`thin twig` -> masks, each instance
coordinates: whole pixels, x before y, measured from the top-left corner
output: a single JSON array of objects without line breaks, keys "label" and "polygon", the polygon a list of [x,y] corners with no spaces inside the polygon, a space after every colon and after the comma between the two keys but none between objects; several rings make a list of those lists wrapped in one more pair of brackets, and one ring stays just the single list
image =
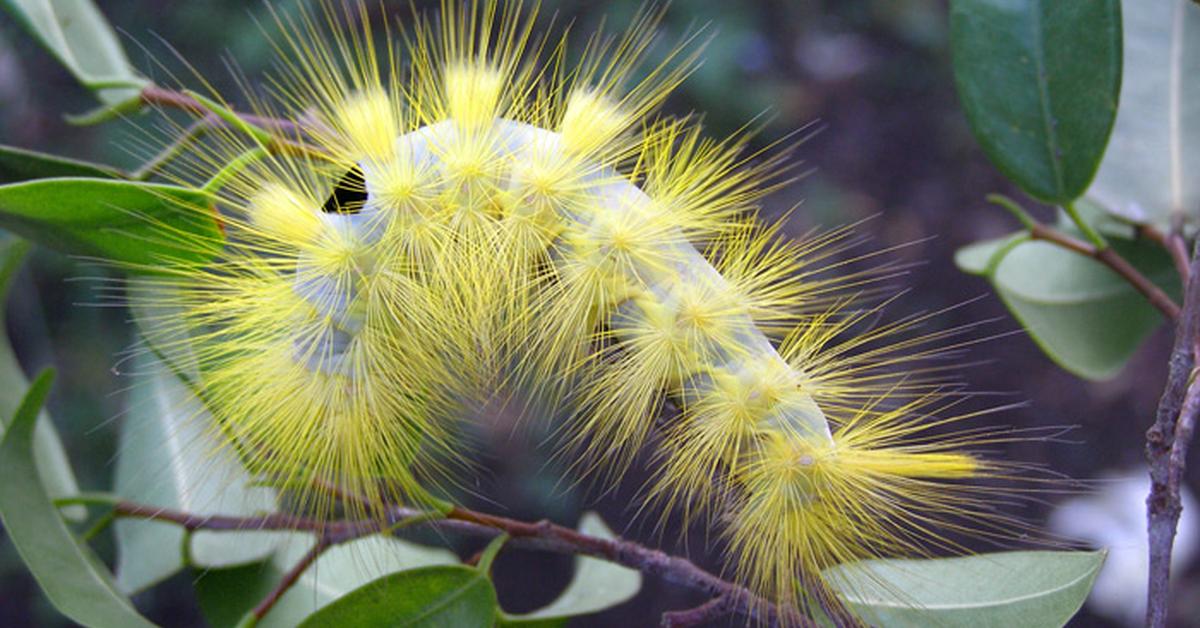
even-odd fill
[{"label": "thin twig", "polygon": [[1193,433],[1197,415],[1200,411],[1200,383],[1196,378],[1200,336],[1200,257],[1193,255],[1184,298],[1184,307],[1178,322],[1169,364],[1168,379],[1156,413],[1156,421],[1146,433],[1146,452],[1151,480],[1151,489],[1147,501],[1149,557],[1149,571],[1146,625],[1152,628],[1164,628],[1167,624],[1171,554],[1181,509],[1180,490],[1184,461]]},{"label": "thin twig", "polygon": [[1085,229],[1091,242],[1079,240],[1041,222],[1016,202],[1002,194],[990,194],[986,199],[1008,210],[1027,230],[1031,239],[1045,241],[1096,260],[1107,266],[1140,292],[1144,297],[1170,320],[1178,320],[1180,308],[1165,292],[1134,267],[1110,246],[1103,237],[1086,223],[1072,205],[1063,206],[1080,229]]},{"label": "thin twig", "polygon": [[[475,524],[485,529],[503,530],[511,536],[513,546],[563,553],[587,555],[619,564],[688,588],[701,591],[713,597],[726,597],[735,612],[764,623],[802,626],[816,626],[815,622],[789,609],[780,609],[755,595],[746,588],[726,581],[700,568],[690,561],[622,539],[600,539],[544,520],[533,523],[524,522],[456,507],[446,517],[451,520]],[[849,623],[852,616],[837,600],[827,601],[826,612],[832,617],[844,618]],[[829,597],[818,592],[812,595],[823,599]],[[780,621],[780,613],[786,614],[786,621]]]},{"label": "thin twig", "polygon": [[1097,260],[1107,266],[1137,290],[1168,319],[1174,321],[1179,319],[1180,307],[1169,295],[1150,280],[1111,247],[1101,249],[1091,244],[1072,237],[1041,223],[1035,223],[1029,226],[1030,235],[1033,239],[1046,241]]},{"label": "thin twig", "polygon": [[[297,155],[320,160],[328,159],[329,155],[320,149],[300,140],[306,135],[307,129],[294,121],[239,112],[233,112],[237,119],[249,125],[270,133],[269,145],[264,147],[275,153]],[[217,117],[216,121],[206,127],[210,129],[228,126],[228,124],[198,100],[189,94],[148,84],[141,92],[141,99],[144,104],[165,108],[181,110],[196,116],[201,120],[207,120],[211,117]],[[187,142],[195,138],[187,138]]]},{"label": "thin twig", "polygon": [[[141,91],[141,99],[144,104],[183,111],[201,117],[207,116],[211,112],[198,101],[188,94],[154,85],[148,85]],[[238,112],[237,116],[249,124],[269,131],[294,135],[303,134],[303,129],[293,122],[288,120]]]},{"label": "thin twig", "polygon": [[[494,537],[499,534],[508,534],[512,539],[508,544],[518,548],[600,558],[724,600],[728,611],[768,625],[784,625],[814,628],[818,624],[791,609],[781,609],[757,596],[744,587],[724,580],[689,561],[627,540],[597,538],[547,521],[527,522],[456,507],[440,519],[430,519],[428,523],[442,530],[475,536]],[[379,532],[413,517],[428,517],[429,513],[412,508],[396,507],[390,510],[385,521],[356,520],[327,522],[281,514],[270,514],[254,517],[238,517],[199,515],[127,502],[119,502],[114,508],[114,516],[147,519],[176,523],[189,530],[237,531],[246,530],[288,530],[313,532],[332,545]],[[830,609],[835,615],[850,616],[845,609]],[[277,598],[283,594],[287,587],[271,593]]]},{"label": "thin twig", "polygon": [[694,608],[663,613],[660,625],[664,628],[688,628],[705,624],[725,616],[731,612],[728,599],[722,597],[715,597]]},{"label": "thin twig", "polygon": [[259,604],[254,607],[252,614],[257,620],[261,620],[274,606],[279,600],[298,580],[301,576],[332,544],[323,535],[318,537],[316,542],[294,566],[285,574],[280,581]]},{"label": "thin twig", "polygon": [[1169,247],[1173,252],[1173,256],[1177,254],[1175,250],[1185,263],[1185,266],[1190,268],[1188,251],[1189,249],[1185,232],[1185,228],[1188,221],[1186,213],[1181,207],[1173,208],[1170,214],[1169,227],[1169,233],[1166,238],[1169,243]]}]

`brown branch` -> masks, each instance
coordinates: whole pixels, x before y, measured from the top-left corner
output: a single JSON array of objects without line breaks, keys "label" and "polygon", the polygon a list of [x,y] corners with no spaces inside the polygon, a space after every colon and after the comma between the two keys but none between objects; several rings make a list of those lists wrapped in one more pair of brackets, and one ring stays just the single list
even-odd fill
[{"label": "brown branch", "polygon": [[1134,267],[1111,247],[1099,248],[1091,244],[1072,237],[1043,224],[1035,222],[1028,225],[1030,234],[1033,239],[1046,241],[1083,255],[1093,258],[1107,266],[1137,290],[1168,319],[1174,321],[1179,319],[1180,307],[1160,288]]},{"label": "brown branch", "polygon": [[[141,91],[141,100],[143,104],[183,111],[199,117],[205,117],[211,112],[198,101],[185,93],[160,87],[155,85],[148,85]],[[294,135],[303,134],[303,129],[293,121],[238,112],[236,116],[249,124],[269,131]]]},{"label": "brown branch", "polygon": [[259,604],[254,607],[252,614],[257,620],[261,620],[274,606],[279,600],[298,580],[301,576],[332,544],[323,534],[317,540],[313,547],[284,575],[280,581]]},{"label": "brown branch", "polygon": [[[302,140],[309,129],[295,121],[240,112],[233,112],[239,120],[272,134],[266,149],[273,152],[303,156],[316,159],[328,159],[330,155]],[[144,104],[164,108],[181,110],[196,116],[201,131],[218,128],[229,128],[229,124],[188,94],[150,84],[141,91],[141,99]],[[193,127],[189,127],[175,143],[187,143],[194,139]],[[152,162],[138,169],[138,174],[148,173],[159,166],[157,157]],[[172,154],[181,148],[173,144],[163,151],[162,155],[168,155],[167,159],[173,158]]]},{"label": "brown branch", "polygon": [[[792,609],[781,608],[757,596],[744,587],[730,582],[700,568],[690,561],[627,540],[597,538],[547,521],[527,522],[455,507],[441,519],[432,519],[428,523],[442,530],[474,536],[493,537],[504,532],[511,537],[510,546],[533,550],[595,557],[631,568],[674,584],[702,592],[721,601],[719,605],[724,614],[739,614],[759,623],[815,628],[817,623]],[[255,609],[256,616],[263,616],[295,581],[303,570],[328,546],[377,533],[395,526],[413,517],[424,517],[429,514],[414,508],[394,507],[383,521],[358,520],[325,522],[282,514],[270,514],[254,517],[234,517],[214,515],[199,515],[121,501],[114,508],[114,516],[147,519],[175,523],[190,531],[288,530],[314,532],[319,538],[313,549]],[[836,601],[823,600],[830,616],[850,618],[850,613]],[[704,612],[715,612],[716,603]],[[844,618],[843,623],[853,624],[853,620]]]},{"label": "brown branch", "polygon": [[701,625],[716,620],[730,613],[729,602],[725,597],[715,597],[697,607],[685,610],[665,612],[662,616],[660,625],[664,628],[688,628]]},{"label": "brown branch", "polygon": [[1147,512],[1149,555],[1149,572],[1146,625],[1152,628],[1166,627],[1169,603],[1170,563],[1179,517],[1182,510],[1180,494],[1185,459],[1200,409],[1200,384],[1197,380],[1197,362],[1200,357],[1200,256],[1194,256],[1191,261],[1182,314],[1178,320],[1174,343],[1170,357],[1168,379],[1156,413],[1156,421],[1146,433],[1146,452],[1151,480],[1151,489],[1147,501]]}]

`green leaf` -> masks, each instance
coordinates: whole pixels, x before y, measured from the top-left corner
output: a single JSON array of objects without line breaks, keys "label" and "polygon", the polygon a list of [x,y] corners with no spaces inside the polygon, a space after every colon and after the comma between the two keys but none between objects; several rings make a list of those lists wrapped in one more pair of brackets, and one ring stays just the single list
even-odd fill
[{"label": "green leaf", "polygon": [[498,609],[495,591],[488,577],[478,570],[463,566],[434,566],[392,574],[366,584],[325,607],[305,620],[300,626],[307,628],[334,626],[345,628],[391,625],[437,628],[445,626],[490,626]]},{"label": "green leaf", "polygon": [[[641,574],[637,571],[607,561],[585,556],[577,556],[575,560],[575,575],[565,591],[551,604],[532,612],[519,615],[504,615],[500,623],[507,626],[562,625],[571,617],[602,611],[629,600],[639,591],[642,581]],[[583,515],[579,527],[581,533],[612,540],[615,536],[596,513],[588,512]]]},{"label": "green leaf", "polygon": [[[448,550],[423,546],[390,537],[371,536],[330,548],[298,580],[259,623],[256,628],[291,628],[320,608],[383,575],[426,566],[458,564],[458,558]],[[215,627],[233,626],[275,586],[286,571],[300,559],[313,544],[311,535],[291,534],[270,562],[231,569],[209,570],[197,576],[197,591],[206,619]]]},{"label": "green leaf", "polygon": [[[963,248],[956,256],[956,262],[964,271],[987,276],[1010,311],[1047,355],[1066,370],[1090,380],[1103,380],[1114,376],[1155,328],[1162,323],[1161,315],[1128,283],[1098,261],[1041,241],[1016,242],[1011,236]],[[1170,293],[1178,293],[1178,280],[1170,259],[1160,247],[1148,242],[1113,239],[1111,243],[1116,250],[1151,280]]]},{"label": "green leaf", "polygon": [[1166,224],[1172,210],[1191,215],[1200,204],[1200,179],[1194,175],[1200,165],[1200,8],[1188,0],[1127,0],[1124,24],[1124,52],[1125,78],[1121,89],[1120,106],[1109,147],[1088,196],[1107,209],[1130,220]]},{"label": "green leaf", "polygon": [[43,178],[58,177],[122,178],[121,173],[115,169],[105,166],[5,145],[0,145],[0,184],[11,183]]},{"label": "green leaf", "polygon": [[964,272],[975,275],[989,277],[995,266],[1012,247],[1024,240],[1028,240],[1028,235],[1023,232],[1019,232],[998,239],[974,243],[958,250],[955,254],[954,260],[957,267]]},{"label": "green leaf", "polygon": [[[198,399],[149,351],[141,351],[132,368],[138,379],[133,383],[121,433],[115,475],[115,493],[131,501],[190,513],[252,516],[275,510],[274,490],[255,485],[235,453],[222,446],[215,424]],[[284,535],[270,532],[220,532],[198,531],[188,536],[181,527],[166,523],[122,518],[115,523],[118,556],[116,570],[118,586],[125,592],[136,592],[165,579],[184,567],[183,543],[187,535],[190,564],[202,567],[223,567],[258,562],[271,555]]]},{"label": "green leaf", "polygon": [[[38,474],[49,497],[55,499],[77,494],[79,489],[62,443],[49,415],[43,410],[39,414],[33,440],[34,454]],[[21,402],[20,391],[28,389],[28,383],[6,336],[0,333],[0,437]],[[6,300],[13,277],[21,265],[29,248],[28,242],[5,236],[0,242],[0,305]],[[61,509],[62,514],[73,521],[81,521],[87,517],[87,509],[81,505],[72,505]],[[3,307],[0,307],[0,329],[3,329],[4,317]]]},{"label": "green leaf", "polygon": [[42,487],[31,447],[35,422],[52,383],[53,373],[47,370],[37,378],[26,395],[0,445],[0,516],[7,534],[48,598],[60,612],[75,621],[88,626],[115,627],[150,627],[154,625],[138,614],[128,599],[119,593],[111,576],[96,556],[71,533]]},{"label": "green leaf", "polygon": [[49,178],[0,186],[0,226],[41,244],[72,254],[96,256],[119,262],[131,269],[152,272],[167,260],[201,263],[208,261],[219,249],[222,236],[208,195],[200,190],[162,184],[82,178]]},{"label": "green leaf", "polygon": [[1095,175],[1116,115],[1121,78],[1121,16],[1119,0],[1090,0],[1086,2],[1064,2],[1060,0],[952,0],[950,20],[954,73],[959,96],[973,132],[992,162],[1031,196],[1050,203],[1060,203],[1080,197]]},{"label": "green leaf", "polygon": [[[111,104],[128,100],[137,94],[147,81],[134,71],[120,44],[114,31],[91,0],[0,0],[0,4],[20,23],[84,85],[95,90],[102,101]],[[129,85],[114,86],[121,82]]]},{"label": "green leaf", "polygon": [[1104,561],[1105,552],[1021,551],[929,560],[874,560],[836,567],[825,573],[835,590],[850,607],[871,624],[892,628],[937,626],[941,628],[1005,628],[1010,626],[1055,627],[1064,625],[1083,604]]}]

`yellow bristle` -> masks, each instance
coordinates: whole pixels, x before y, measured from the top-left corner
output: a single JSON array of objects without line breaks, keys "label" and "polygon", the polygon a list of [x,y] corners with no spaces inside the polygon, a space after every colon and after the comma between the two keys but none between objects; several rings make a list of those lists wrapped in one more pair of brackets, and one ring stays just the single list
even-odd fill
[{"label": "yellow bristle", "polygon": [[[723,141],[708,139],[696,119],[658,119],[651,113],[697,64],[699,50],[686,42],[648,63],[660,11],[640,12],[625,36],[592,38],[577,65],[568,64],[564,45],[531,45],[533,20],[520,17],[520,3],[444,1],[441,20],[421,19],[380,52],[361,4],[279,18],[280,73],[272,82],[277,99],[254,102],[257,113],[282,118],[301,131],[282,137],[312,150],[261,155],[264,146],[232,129],[215,130],[211,141],[192,147],[173,176],[184,185],[213,184],[228,238],[222,255],[208,266],[169,267],[155,288],[173,295],[171,315],[149,290],[130,291],[130,299],[162,310],[149,344],[188,346],[175,365],[193,375],[226,440],[257,475],[295,492],[300,505],[320,518],[339,515],[338,493],[363,496],[358,515],[380,516],[387,503],[428,503],[449,484],[468,484],[472,451],[463,422],[476,408],[527,393],[564,420],[555,452],[614,483],[651,443],[648,501],[722,527],[734,574],[768,601],[805,607],[826,593],[819,571],[858,558],[926,553],[914,536],[951,549],[934,524],[945,517],[988,518],[970,487],[973,478],[996,476],[998,467],[963,450],[987,435],[932,436],[965,416],[934,417],[956,398],[944,388],[954,368],[922,364],[962,345],[954,328],[922,335],[912,332],[927,316],[874,325],[884,306],[865,300],[891,270],[856,270],[846,265],[857,255],[848,229],[793,242],[757,218],[756,202],[788,178],[784,153],[746,152],[749,131]],[[680,409],[675,417],[658,416],[668,397]]]},{"label": "yellow bristle", "polygon": [[617,103],[604,94],[588,89],[577,89],[570,95],[559,128],[565,148],[571,152],[587,154],[594,151],[612,141],[630,126],[632,120],[628,113],[622,111]]},{"label": "yellow bristle", "polygon": [[376,160],[388,160],[395,152],[394,143],[400,127],[396,119],[395,107],[388,96],[382,90],[376,89],[370,91],[353,93],[336,107],[336,113],[333,122],[350,153],[361,153],[361,157]]},{"label": "yellow bristle", "polygon": [[451,119],[466,129],[473,129],[490,123],[497,115],[504,86],[504,76],[499,70],[480,64],[473,64],[462,62],[447,67],[443,78],[447,110]]},{"label": "yellow bristle", "polygon": [[293,191],[277,183],[268,183],[252,197],[249,203],[251,217],[255,226],[279,241],[301,245],[309,243],[315,239],[320,231],[321,222],[316,209],[317,203],[310,199],[304,198]]}]

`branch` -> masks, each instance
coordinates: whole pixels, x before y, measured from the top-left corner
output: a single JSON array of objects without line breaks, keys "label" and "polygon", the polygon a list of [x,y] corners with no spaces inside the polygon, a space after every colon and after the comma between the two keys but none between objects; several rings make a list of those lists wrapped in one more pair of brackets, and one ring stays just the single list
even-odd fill
[{"label": "branch", "polygon": [[1111,247],[1098,248],[1092,244],[1079,240],[1038,222],[1027,224],[1032,239],[1046,241],[1067,249],[1092,258],[1107,266],[1137,290],[1169,320],[1176,321],[1180,316],[1180,307],[1164,291],[1151,281]]},{"label": "branch", "polygon": [[261,620],[296,582],[301,576],[332,544],[325,536],[319,536],[313,547],[282,577],[280,581],[259,604],[254,607],[252,614],[256,621]]},{"label": "branch", "polygon": [[691,609],[667,612],[662,615],[661,622],[662,628],[688,628],[701,625],[715,620],[724,616],[730,612],[728,605],[729,601],[723,597],[715,597],[701,605]]},{"label": "branch", "polygon": [[[618,564],[709,595],[713,600],[698,609],[665,614],[663,622],[672,617],[688,617],[703,614],[706,621],[728,614],[739,614],[756,623],[816,628],[817,623],[792,609],[781,608],[757,596],[744,587],[722,579],[687,560],[622,539],[605,539],[588,535],[547,521],[527,522],[455,507],[439,519],[431,518],[428,512],[406,507],[393,507],[383,521],[349,520],[326,522],[277,513],[253,517],[235,517],[216,515],[198,515],[122,501],[116,504],[113,512],[116,517],[139,518],[175,523],[188,530],[233,531],[249,530],[272,531],[288,530],[314,532],[318,537],[317,544],[255,609],[255,616],[261,618],[317,557],[329,546],[396,528],[411,519],[419,518],[442,530],[473,536],[492,537],[502,534],[510,535],[509,545],[525,549],[594,557]],[[814,599],[820,599],[830,617],[851,618],[850,613],[828,594],[813,593]]]},{"label": "branch", "polygon": [[1182,510],[1180,492],[1186,456],[1200,411],[1200,382],[1197,377],[1197,362],[1200,357],[1200,256],[1193,255],[1185,292],[1183,312],[1178,320],[1174,344],[1170,357],[1167,383],[1157,409],[1155,422],[1146,434],[1146,452],[1151,478],[1151,489],[1147,501],[1149,556],[1149,572],[1146,625],[1152,628],[1166,627],[1169,602],[1170,563],[1179,517]]},{"label": "branch", "polygon": [[135,172],[135,177],[146,176],[168,161],[205,131],[216,128],[233,128],[240,125],[244,131],[263,135],[264,148],[276,153],[298,155],[316,159],[329,159],[329,155],[320,149],[302,141],[309,129],[295,121],[225,110],[223,106],[189,94],[148,84],[141,92],[142,104],[168,109],[177,109],[196,116],[198,123],[188,127],[181,136],[148,163]]},{"label": "branch", "polygon": [[[1000,194],[989,194],[987,200],[1002,207],[1011,213],[1027,230],[1032,239],[1045,241],[1082,255],[1092,258],[1107,266],[1137,290],[1169,320],[1176,321],[1180,314],[1180,308],[1168,295],[1107,244],[1103,237],[1085,222],[1071,204],[1064,205],[1063,209],[1068,213],[1075,223],[1093,242],[1088,242],[1077,239],[1042,223],[1012,199]],[[1169,252],[1172,246],[1167,246]]]},{"label": "branch", "polygon": [[[141,100],[143,104],[164,108],[181,110],[201,118],[205,117],[212,112],[200,102],[188,94],[179,91],[163,88],[152,84],[143,88],[141,94]],[[271,132],[295,135],[301,134],[304,130],[297,124],[289,120],[261,116],[238,112],[237,117],[251,125]]]}]

